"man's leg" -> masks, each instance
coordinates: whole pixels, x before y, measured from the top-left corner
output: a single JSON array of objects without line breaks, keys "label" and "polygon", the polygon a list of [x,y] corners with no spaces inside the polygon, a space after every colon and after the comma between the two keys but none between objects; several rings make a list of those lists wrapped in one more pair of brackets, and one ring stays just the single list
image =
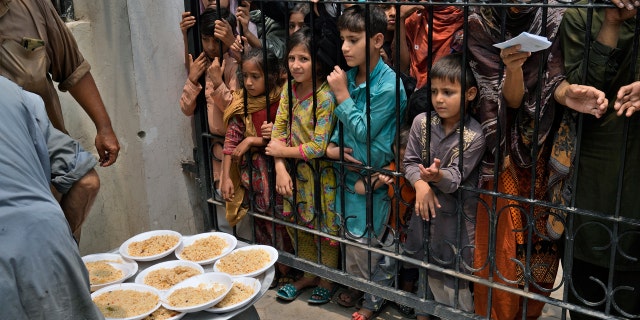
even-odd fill
[{"label": "man's leg", "polygon": [[91,169],[88,173],[79,180],[74,183],[67,193],[63,195],[60,204],[71,229],[74,237],[78,243],[80,242],[81,227],[90,211],[100,187],[100,179],[95,169]]}]

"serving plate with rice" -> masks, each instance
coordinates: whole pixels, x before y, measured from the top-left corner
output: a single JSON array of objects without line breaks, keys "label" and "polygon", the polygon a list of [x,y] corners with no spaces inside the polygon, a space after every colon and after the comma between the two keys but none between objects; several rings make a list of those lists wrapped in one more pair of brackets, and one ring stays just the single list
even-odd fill
[{"label": "serving plate with rice", "polygon": [[177,260],[172,260],[156,264],[140,272],[136,277],[134,281],[136,283],[152,286],[162,292],[168,290],[175,285],[191,277],[198,275],[203,274],[204,270],[202,266],[194,262]]},{"label": "serving plate with rice", "polygon": [[113,284],[122,283],[135,274],[138,270],[138,265],[135,261],[124,258],[121,255],[112,253],[99,253],[85,256],[82,259],[89,274],[90,284],[90,288],[92,292]]},{"label": "serving plate with rice", "polygon": [[142,233],[132,237],[124,242],[119,249],[119,253],[126,258],[139,261],[153,261],[164,257],[170,254],[179,246],[182,241],[182,235],[176,231],[168,230],[155,230]]},{"label": "serving plate with rice", "polygon": [[233,282],[230,276],[223,273],[213,272],[199,275],[189,278],[177,284],[163,294],[162,299],[162,306],[168,309],[188,313],[201,311],[209,308],[215,305],[225,297],[231,289]]},{"label": "serving plate with rice", "polygon": [[92,293],[91,297],[94,303],[102,313],[106,319],[131,320],[139,320],[146,317],[155,311],[160,307],[160,294],[155,288],[144,285],[132,283],[121,283],[108,286],[100,289]]},{"label": "serving plate with rice", "polygon": [[175,253],[176,257],[181,260],[190,261],[203,265],[209,264],[226,255],[232,251],[237,246],[237,239],[232,235],[222,232],[207,232],[209,233],[204,233],[183,237],[181,244],[176,248]]},{"label": "serving plate with rice", "polygon": [[213,267],[214,272],[220,272],[228,274],[233,277],[254,277],[260,275],[274,264],[278,258],[278,252],[274,247],[263,245],[251,245],[236,249],[222,258],[216,261]]},{"label": "serving plate with rice", "polygon": [[260,291],[261,287],[260,281],[258,279],[246,277],[242,277],[238,278],[234,278],[232,287],[228,294],[219,302],[214,306],[208,309],[204,310],[212,313],[225,313],[233,311],[243,307],[250,303],[257,296]]},{"label": "serving plate with rice", "polygon": [[185,313],[179,312],[167,309],[162,306],[161,305],[158,309],[146,317],[141,320],[178,320],[182,318],[187,314]]}]

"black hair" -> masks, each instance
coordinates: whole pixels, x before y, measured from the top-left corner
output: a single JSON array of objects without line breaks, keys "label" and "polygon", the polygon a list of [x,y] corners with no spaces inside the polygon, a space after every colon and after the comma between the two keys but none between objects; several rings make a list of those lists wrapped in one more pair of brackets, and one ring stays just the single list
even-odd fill
[{"label": "black hair", "polygon": [[[314,38],[311,28],[305,26],[291,35],[287,45],[287,50],[285,54],[285,61],[288,61],[288,57],[291,50],[297,46],[301,45],[304,46],[310,55],[315,55],[315,59],[316,75],[321,81],[325,81],[327,76],[330,74],[336,64],[337,48],[334,41],[328,41],[323,34],[317,34]],[[284,66],[289,72],[288,63],[284,62]]]},{"label": "black hair", "polygon": [[[267,96],[272,90],[281,89],[282,86],[285,80],[282,76],[282,65],[280,60],[271,49],[267,49],[259,48],[252,48],[246,52],[242,57],[242,63],[252,60],[259,66],[265,76],[266,81],[265,86]],[[244,82],[243,78],[241,82],[244,88]]]},{"label": "black hair", "polygon": [[446,55],[437,60],[432,67],[429,76],[432,79],[442,79],[462,84],[462,74],[465,73],[465,78],[464,89],[466,90],[472,87],[478,87],[470,66],[463,61],[462,53],[451,53],[453,54]]},{"label": "black hair", "polygon": [[[366,9],[364,5],[354,5],[344,10],[338,19],[337,25],[339,30],[348,30],[352,32],[365,32],[366,30],[365,24],[366,20]],[[368,7],[370,37],[372,37],[379,33],[384,34],[387,32],[387,20],[386,15],[383,9],[374,5]]]},{"label": "black hair", "polygon": [[219,14],[214,7],[207,7],[200,16],[200,32],[201,36],[214,36],[215,25],[215,21],[225,19],[230,25],[235,36],[237,23],[235,15],[231,14],[227,8],[220,8]]}]

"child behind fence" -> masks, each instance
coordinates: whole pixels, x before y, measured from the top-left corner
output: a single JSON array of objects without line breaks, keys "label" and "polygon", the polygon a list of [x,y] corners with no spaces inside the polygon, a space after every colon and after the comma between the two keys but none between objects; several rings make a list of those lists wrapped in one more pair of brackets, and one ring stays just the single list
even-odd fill
[{"label": "child behind fence", "polygon": [[[478,165],[484,152],[484,137],[479,123],[468,114],[461,118],[461,107],[467,108],[475,99],[478,91],[471,70],[465,66],[461,54],[453,54],[441,58],[434,65],[431,71],[431,102],[435,112],[419,114],[413,121],[404,160],[406,171],[406,178],[413,184],[416,191],[415,216],[411,219],[408,242],[422,244],[423,240],[419,233],[423,228],[422,223],[430,223],[428,239],[429,251],[428,261],[437,265],[462,272],[471,273],[466,267],[471,267],[473,254],[472,249],[475,232],[475,219],[478,196],[458,188],[464,186],[472,188],[478,185]],[[457,296],[458,308],[469,312],[473,312],[473,301],[468,281],[460,280],[455,288],[456,278],[428,270],[428,284],[437,302],[453,306]],[[420,318],[427,318],[422,310],[416,310]],[[422,257],[416,256],[421,260],[424,256],[425,248],[421,248]],[[425,288],[421,288],[419,294],[424,294]],[[466,80],[462,86],[463,72]],[[462,133],[462,145],[459,144]],[[462,215],[458,209],[461,205]],[[426,282],[421,279],[419,283]]]}]

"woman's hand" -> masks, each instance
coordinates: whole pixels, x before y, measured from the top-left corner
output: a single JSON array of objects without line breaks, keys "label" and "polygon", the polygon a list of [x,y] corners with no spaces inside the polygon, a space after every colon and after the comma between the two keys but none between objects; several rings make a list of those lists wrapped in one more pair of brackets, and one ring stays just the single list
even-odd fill
[{"label": "woman's hand", "polygon": [[636,81],[628,85],[621,87],[618,92],[614,106],[618,116],[622,116],[623,114],[627,117],[629,117],[635,113],[635,112],[640,111],[640,81]]},{"label": "woman's hand", "polygon": [[531,52],[524,52],[520,51],[522,45],[516,45],[501,50],[500,54],[500,58],[501,58],[506,68],[510,70],[516,70],[521,69],[525,61],[531,56]]}]

